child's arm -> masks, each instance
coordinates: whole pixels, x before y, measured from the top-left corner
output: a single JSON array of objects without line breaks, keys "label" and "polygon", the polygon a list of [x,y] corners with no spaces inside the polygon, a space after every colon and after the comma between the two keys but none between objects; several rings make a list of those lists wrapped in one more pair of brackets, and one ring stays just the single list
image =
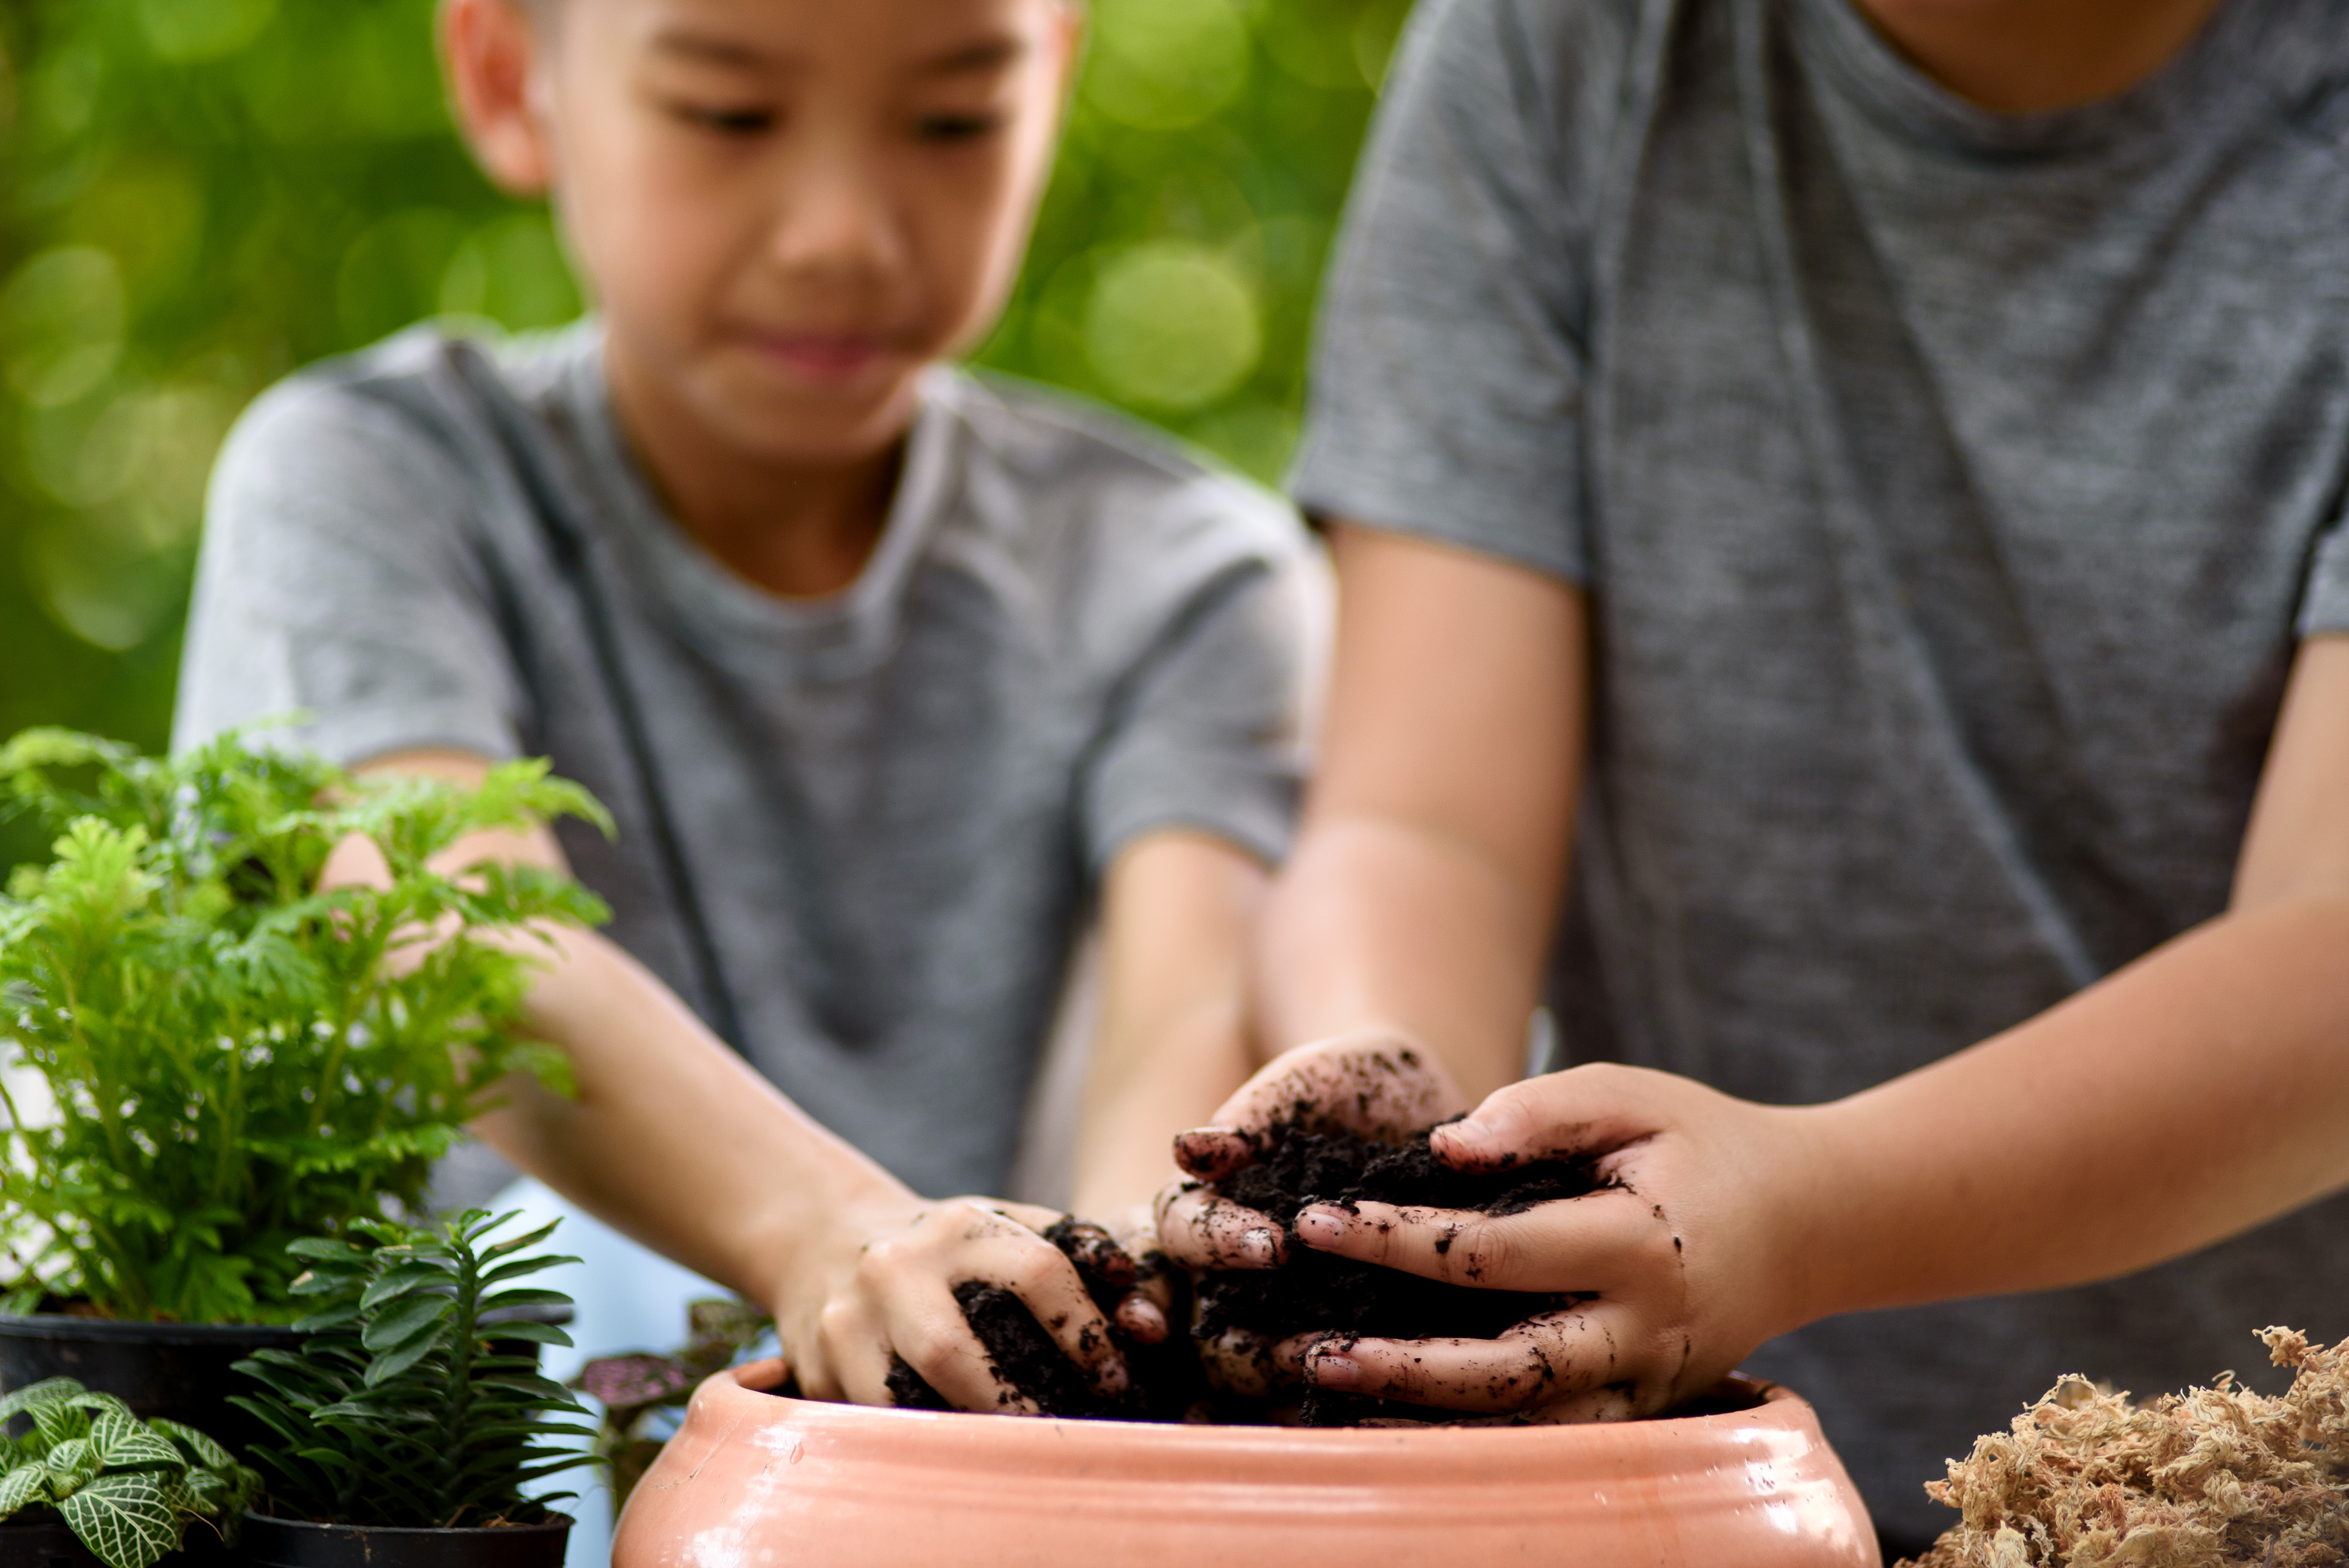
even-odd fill
[{"label": "child's arm", "polygon": [[1268,876],[1257,858],[1219,836],[1177,830],[1149,833],[1130,843],[1111,863],[1102,893],[1102,1008],[1086,1085],[1077,1158],[1074,1212],[1106,1222],[1123,1237],[1139,1227],[1150,1200],[1173,1172],[1171,1148],[1175,1134],[1208,1119],[1259,1064],[1251,1049],[1245,1013],[1247,948]]},{"label": "child's arm", "polygon": [[[1439,1145],[1462,1162],[1569,1147],[1605,1149],[1623,1188],[1503,1220],[1325,1211],[1299,1222],[1307,1243],[1499,1289],[1591,1292],[1591,1299],[1492,1343],[1356,1345],[1316,1358],[1314,1380],[1466,1409],[1534,1408],[1566,1417],[1652,1411],[1703,1386],[1771,1336],[1837,1312],[2075,1283],[2135,1271],[2222,1239],[2349,1183],[2349,639],[2314,639],[2302,652],[2227,913],[2036,1019],[1916,1073],[1830,1106],[1778,1108],[1741,1102],[1671,1075],[1601,1065],[1504,1088]],[[1526,594],[1501,577],[1444,587],[1423,545],[1355,535],[1340,552],[1351,643],[1342,645],[1328,765],[1353,808],[1310,807],[1293,876],[1276,889],[1268,913],[1267,952],[1316,952],[1312,966],[1268,967],[1271,1010],[1298,1028],[1403,1035],[1466,1076],[1499,1066],[1497,1029],[1474,969],[1434,947],[1505,951],[1509,1006],[1529,1002],[1545,905],[1526,906],[1556,845],[1537,815],[1506,811],[1502,797],[1537,785],[1477,776],[1537,714],[1498,703],[1447,752],[1410,742],[1436,687],[1467,692],[1502,677],[1498,646],[1428,643],[1423,594],[1499,619]],[[1172,1200],[1165,1238],[1178,1255],[1246,1264],[1247,1215],[1205,1216],[1195,1199]],[[1572,769],[1545,764],[1537,787],[1571,799]],[[1372,702],[1359,670],[1378,666],[1390,684]],[[1381,914],[1340,924],[1349,905]],[[1447,1012],[1477,1027],[1440,1032]]]},{"label": "child's arm", "polygon": [[[522,1077],[508,1085],[508,1104],[479,1120],[475,1130],[510,1158],[616,1227],[770,1308],[802,1389],[812,1397],[883,1404],[893,1350],[959,1408],[1032,1409],[1025,1399],[1007,1405],[950,1292],[956,1282],[978,1277],[1009,1286],[1105,1393],[1123,1387],[1127,1374],[1101,1318],[1070,1262],[1037,1232],[1059,1217],[1047,1210],[980,1199],[926,1200],[805,1115],[714,1036],[659,981],[614,944],[590,932],[559,931],[560,956],[532,994],[527,1025],[567,1052],[579,1092],[566,1100]],[[523,835],[490,832],[460,842],[443,858],[450,867],[510,858],[562,869],[564,858],[544,829]],[[479,782],[488,764],[471,756],[438,753],[388,757],[360,770]],[[327,879],[362,875],[364,848],[347,846]]]}]

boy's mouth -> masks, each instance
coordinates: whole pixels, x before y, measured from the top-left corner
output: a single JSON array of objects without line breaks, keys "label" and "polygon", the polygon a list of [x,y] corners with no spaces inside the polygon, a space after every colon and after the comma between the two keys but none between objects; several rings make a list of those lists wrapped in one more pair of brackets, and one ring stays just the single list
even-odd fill
[{"label": "boy's mouth", "polygon": [[798,380],[824,384],[854,382],[896,355],[891,343],[874,336],[799,332],[748,331],[740,338],[755,355]]}]

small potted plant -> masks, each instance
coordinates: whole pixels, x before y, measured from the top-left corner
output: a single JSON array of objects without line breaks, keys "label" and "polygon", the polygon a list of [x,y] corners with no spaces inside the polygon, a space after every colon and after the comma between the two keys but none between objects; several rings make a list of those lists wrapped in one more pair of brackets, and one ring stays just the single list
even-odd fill
[{"label": "small potted plant", "polygon": [[[420,1213],[429,1168],[516,1069],[564,1086],[563,1057],[515,1033],[531,961],[510,938],[531,922],[593,923],[601,905],[570,880],[533,867],[486,867],[458,879],[432,870],[429,860],[465,834],[574,815],[609,827],[595,802],[532,762],[502,766],[475,792],[422,781],[360,783],[310,756],[254,749],[233,736],[177,758],[151,758],[92,736],[30,730],[0,748],[0,807],[36,814],[57,836],[49,863],[16,868],[0,902],[0,1058],[26,1070],[0,1087],[0,1241],[16,1277],[0,1281],[0,1386],[17,1387],[62,1373],[123,1397],[140,1413],[193,1421],[237,1446],[229,1365],[263,1343],[292,1344],[291,1240],[336,1234],[392,1205]],[[373,842],[388,873],[369,885],[317,889],[328,854],[355,836]]]},{"label": "small potted plant", "polygon": [[105,1568],[146,1568],[181,1548],[192,1524],[231,1537],[261,1480],[204,1433],[166,1419],[140,1420],[119,1397],[90,1391],[70,1378],[53,1378],[0,1397],[0,1426],[30,1424],[22,1437],[0,1439],[0,1568],[46,1568],[54,1562],[105,1563]]},{"label": "small potted plant", "polygon": [[513,1282],[569,1259],[533,1251],[554,1226],[497,1241],[484,1240],[512,1218],[471,1210],[435,1232],[378,1220],[353,1224],[354,1239],[305,1241],[293,1248],[310,1266],[291,1288],[315,1307],[296,1326],[306,1335],[297,1350],[264,1349],[236,1367],[260,1386],[232,1399],[271,1433],[251,1451],[267,1474],[265,1506],[246,1512],[242,1545],[248,1561],[263,1568],[552,1568],[562,1562],[571,1520],[546,1506],[573,1494],[526,1497],[525,1488],[591,1458],[557,1441],[595,1436],[572,1393],[537,1372],[534,1345],[571,1343],[557,1326],[512,1320],[520,1308],[570,1304],[562,1293]]},{"label": "small potted plant", "polygon": [[754,1304],[736,1298],[711,1298],[688,1303],[688,1343],[669,1353],[636,1352],[590,1359],[571,1385],[595,1399],[604,1409],[595,1452],[609,1468],[615,1516],[682,1419],[686,1400],[701,1382],[730,1365],[772,1327],[772,1319]]}]

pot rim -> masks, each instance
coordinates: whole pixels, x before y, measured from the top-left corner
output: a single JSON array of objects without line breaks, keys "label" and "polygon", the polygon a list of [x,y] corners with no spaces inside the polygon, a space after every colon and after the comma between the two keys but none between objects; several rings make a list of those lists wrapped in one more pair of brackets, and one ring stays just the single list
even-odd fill
[{"label": "pot rim", "polygon": [[286,1518],[247,1508],[241,1516],[248,1522],[295,1532],[335,1532],[395,1538],[429,1537],[438,1539],[463,1537],[487,1537],[510,1538],[517,1534],[570,1530],[575,1522],[572,1516],[551,1511],[548,1519],[535,1523],[450,1528],[370,1526],[323,1522]]},{"label": "pot rim", "polygon": [[1752,1400],[1732,1410],[1634,1421],[1480,1426],[1439,1424],[1338,1428],[1268,1427],[1011,1417],[978,1412],[920,1410],[795,1398],[771,1392],[789,1376],[788,1360],[775,1356],[719,1370],[695,1389],[693,1406],[730,1404],[749,1395],[773,1401],[797,1424],[823,1428],[845,1437],[913,1439],[918,1431],[966,1443],[988,1433],[996,1444],[1014,1444],[1050,1433],[1081,1432],[1103,1448],[1176,1452],[1213,1450],[1227,1454],[1258,1449],[1295,1455],[1319,1450],[1331,1456],[1372,1452],[1395,1458],[1503,1443],[1521,1454],[1529,1441],[1565,1450],[1617,1448],[1630,1432],[1648,1444],[1682,1439],[1723,1439],[1758,1427],[1794,1428],[1816,1421],[1806,1400],[1784,1385],[1732,1374],[1719,1385]]}]

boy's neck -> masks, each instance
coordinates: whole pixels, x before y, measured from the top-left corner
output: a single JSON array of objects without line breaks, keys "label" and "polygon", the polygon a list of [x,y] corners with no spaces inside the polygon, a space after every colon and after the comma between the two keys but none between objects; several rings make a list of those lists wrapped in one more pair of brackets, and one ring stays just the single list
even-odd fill
[{"label": "boy's neck", "polygon": [[895,493],[905,446],[903,438],[860,460],[844,463],[792,463],[761,460],[717,437],[691,415],[644,392],[616,355],[606,364],[618,423],[667,510],[683,530],[734,575],[771,595],[790,598],[821,598],[847,589],[864,570],[885,526]]},{"label": "boy's neck", "polygon": [[2221,0],[1851,0],[1876,28],[1924,72],[1959,96],[1992,111],[2017,114],[2066,109],[2119,94],[2161,69],[2192,40]]}]

